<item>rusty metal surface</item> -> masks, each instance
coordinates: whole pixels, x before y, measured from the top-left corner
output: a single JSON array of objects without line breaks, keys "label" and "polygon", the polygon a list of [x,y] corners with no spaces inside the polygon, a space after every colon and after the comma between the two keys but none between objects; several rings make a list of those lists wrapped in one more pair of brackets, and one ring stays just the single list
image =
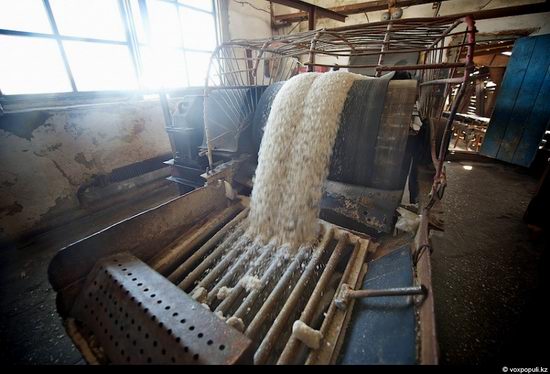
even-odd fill
[{"label": "rusty metal surface", "polygon": [[78,321],[84,325],[83,330],[93,332],[93,339],[102,349],[109,362],[116,363],[145,364],[149,363],[162,364],[180,363],[203,364],[233,364],[250,360],[249,349],[251,341],[241,333],[227,325],[208,310],[137,258],[127,253],[123,253],[105,259],[99,262],[91,273],[70,314]]},{"label": "rusty metal surface", "polygon": [[[348,323],[352,313],[354,304],[353,300],[348,305],[347,310],[341,310],[336,307],[333,297],[333,301],[328,310],[320,330],[324,338],[320,348],[311,352],[306,361],[307,364],[328,364],[333,363],[335,357],[338,353],[346,331]],[[367,266],[364,262],[369,250],[369,241],[365,240],[358,240],[356,244],[352,258],[348,263],[345,271],[338,288],[340,289],[343,284],[351,284],[355,287],[359,282],[366,271]]]},{"label": "rusty metal surface", "polygon": [[182,274],[187,273],[192,270],[197,261],[211,251],[217,243],[219,243],[222,238],[248,215],[248,208],[246,208],[238,214],[235,218],[228,223],[188,258],[173,271],[168,277],[169,280],[175,283],[180,282]]},{"label": "rusty metal surface", "polygon": [[428,223],[429,219],[429,210],[424,208],[421,216],[421,220],[415,240],[415,253],[419,251],[427,245],[428,250],[422,250],[423,254],[419,256],[416,266],[416,274],[419,283],[426,285],[427,289],[426,298],[420,306],[418,311],[420,332],[420,363],[424,365],[436,365],[439,361],[439,350],[437,340],[434,304],[434,297],[432,288],[431,263],[431,255],[430,251]]},{"label": "rusty metal surface", "polygon": [[178,264],[191,255],[193,250],[206,241],[227,223],[233,219],[243,208],[238,204],[232,204],[215,215],[211,215],[208,220],[201,222],[194,226],[193,230],[189,230],[175,241],[167,248],[161,251],[154,257],[150,261],[151,266],[160,273],[167,276],[178,266]]},{"label": "rusty metal surface", "polygon": [[[320,278],[319,279],[311,296],[307,303],[305,308],[300,316],[300,321],[307,325],[311,324],[315,314],[319,307],[322,298],[327,290],[330,281],[336,269],[336,267],[344,249],[347,244],[348,238],[346,234],[339,242],[332,254]],[[291,336],[282,353],[277,364],[285,364],[292,363],[301,343],[294,335]],[[357,251],[355,249],[348,263],[350,263],[356,260]]]},{"label": "rusty metal surface", "polygon": [[[302,317],[306,323],[314,322],[321,326],[325,318],[322,311],[330,309],[332,297],[342,276],[348,282],[357,278],[359,271],[351,271],[356,268],[360,269],[366,257],[369,240],[321,220],[321,230],[318,244],[313,248],[304,245],[295,255],[281,257],[278,248],[267,245],[261,248],[255,243],[237,244],[245,227],[240,227],[237,217],[233,223],[229,223],[230,230],[212,240],[193,258],[192,262],[183,267],[174,283],[194,297],[209,306],[219,320],[236,327],[251,339],[254,352],[254,364],[286,363],[285,355],[290,355],[291,361],[304,362],[308,353],[294,357],[293,346],[302,351],[309,348],[292,336],[292,327],[296,319]],[[258,274],[259,287],[247,290],[239,280],[244,276]],[[330,319],[336,313],[329,311]],[[345,274],[339,273],[346,269]]]},{"label": "rusty metal surface", "polygon": [[381,289],[367,289],[355,290],[347,284],[342,284],[342,285],[338,294],[334,301],[335,304],[338,308],[343,310],[347,308],[348,303],[351,299],[362,298],[386,296],[408,296],[425,295],[427,291],[426,287],[422,285],[420,286],[401,287]]},{"label": "rusty metal surface", "polygon": [[[328,337],[328,345],[338,343],[338,334],[334,324],[342,326],[348,313],[335,310],[331,303],[339,282],[350,282],[355,285],[369,248],[370,241],[331,224],[321,221],[321,231],[318,244],[314,248],[304,247],[293,256],[283,259],[277,259],[277,249],[268,245],[261,248],[250,243],[247,251],[236,245],[240,230],[229,233],[215,245],[209,245],[209,252],[205,251],[194,261],[198,267],[186,269],[191,275],[183,288],[209,306],[219,318],[232,325],[238,326],[253,342],[255,364],[288,363],[304,363],[311,350],[292,333],[294,322],[299,319],[308,326],[331,326],[334,334]],[[248,290],[238,281],[246,274],[261,274],[259,288]],[[258,260],[250,267],[242,266],[253,258]],[[224,286],[226,290],[220,300],[219,292]]]},{"label": "rusty metal surface", "polygon": [[[284,328],[288,323],[290,316],[296,312],[296,308],[300,300],[306,292],[306,287],[311,283],[315,281],[314,274],[316,269],[318,269],[320,262],[327,247],[323,247],[323,251],[318,251],[314,254],[314,258],[310,261],[288,299],[279,313],[270,329],[260,345],[254,356],[254,364],[262,364],[266,363],[271,352],[279,340]],[[310,304],[306,305],[306,311],[315,307],[327,282],[334,271],[339,259],[348,243],[348,238],[345,234],[338,242],[324,270],[317,283],[317,286],[311,294],[309,300],[314,299],[311,304],[316,304],[308,308]]]},{"label": "rusty metal surface", "polygon": [[80,279],[85,278],[97,261],[103,257],[127,251],[146,261],[158,252],[159,248],[164,248],[172,241],[187,231],[190,227],[204,219],[208,219],[211,214],[215,214],[227,206],[224,188],[223,184],[213,184],[196,190],[186,195],[178,197],[155,208],[145,211],[98,232],[84,239],[78,241],[60,250],[51,261],[48,270],[49,280],[54,290],[59,291],[67,287]]},{"label": "rusty metal surface", "polygon": [[326,181],[326,192],[321,203],[321,217],[335,223],[348,228],[361,231],[368,229],[378,232],[389,233],[393,228],[395,220],[395,212],[400,203],[403,191],[399,190],[393,191],[377,189],[331,181]]}]

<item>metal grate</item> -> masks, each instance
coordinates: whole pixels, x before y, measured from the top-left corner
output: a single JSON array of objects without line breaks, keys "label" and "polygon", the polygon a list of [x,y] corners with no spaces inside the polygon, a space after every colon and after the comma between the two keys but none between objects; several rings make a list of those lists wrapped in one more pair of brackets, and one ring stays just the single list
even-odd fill
[{"label": "metal grate", "polygon": [[92,335],[87,341],[94,342],[104,352],[106,362],[115,363],[144,364],[150,363],[161,364],[199,363],[204,364],[231,364],[246,361],[250,340],[237,331],[227,325],[202,306],[134,256],[127,254],[120,254],[105,259],[98,263],[90,274],[86,284],[79,296],[71,313]]},{"label": "metal grate", "polygon": [[[291,363],[304,363],[314,351],[293,333],[293,325],[298,319],[313,330],[321,329],[326,336],[322,343],[337,346],[339,335],[331,331],[340,331],[349,310],[335,314],[332,300],[342,283],[357,284],[370,241],[322,221],[322,230],[316,247],[302,246],[294,256],[278,256],[280,249],[269,245],[261,247],[253,243],[244,244],[239,241],[247,224],[242,213],[223,229],[188,258],[178,265],[168,267],[174,271],[166,271],[163,275],[210,309],[216,317],[241,331],[252,340],[255,364]],[[241,282],[242,278],[257,273],[259,286],[248,290]],[[333,348],[319,357],[317,354],[308,361],[317,363],[328,363],[335,353]],[[224,287],[227,292],[220,298],[220,292]]]}]

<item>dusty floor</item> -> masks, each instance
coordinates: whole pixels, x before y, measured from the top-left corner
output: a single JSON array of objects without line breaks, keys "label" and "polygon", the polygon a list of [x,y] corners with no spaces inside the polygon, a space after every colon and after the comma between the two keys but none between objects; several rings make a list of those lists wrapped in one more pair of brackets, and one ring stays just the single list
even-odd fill
[{"label": "dusty floor", "polygon": [[[522,170],[512,166],[494,163],[451,162],[446,164],[448,172],[448,185],[443,204],[445,227],[444,233],[437,233],[432,238],[435,251],[433,257],[433,284],[435,296],[436,320],[441,352],[441,363],[446,364],[493,364],[531,366],[540,365],[543,358],[548,362],[547,347],[540,343],[548,326],[543,299],[548,296],[548,290],[543,288],[541,275],[548,270],[548,252],[543,255],[544,239],[532,241],[527,227],[522,221],[522,217],[537,186],[537,181]],[[472,170],[465,170],[464,165],[472,166]]]},{"label": "dusty floor", "polygon": [[[446,231],[432,236],[435,249],[433,260],[433,284],[436,300],[436,316],[442,364],[463,364],[522,363],[526,366],[536,366],[546,347],[538,344],[537,336],[543,335],[543,311],[542,300],[548,293],[541,284],[540,270],[548,268],[547,251],[543,259],[542,242],[529,241],[529,233],[521,218],[536,186],[536,181],[520,170],[510,166],[488,163],[469,163],[473,170],[464,170],[462,163],[447,163],[449,185],[442,208]],[[70,364],[83,362],[80,355],[66,336],[55,311],[55,295],[48,283],[46,275],[47,265],[60,244],[74,240],[78,231],[70,227],[43,238],[33,245],[24,249],[4,248],[0,251],[0,363],[63,363]],[[125,216],[172,197],[168,194],[150,198],[130,208],[119,210],[107,217],[97,218],[87,223],[79,223],[79,227],[102,227]]]}]

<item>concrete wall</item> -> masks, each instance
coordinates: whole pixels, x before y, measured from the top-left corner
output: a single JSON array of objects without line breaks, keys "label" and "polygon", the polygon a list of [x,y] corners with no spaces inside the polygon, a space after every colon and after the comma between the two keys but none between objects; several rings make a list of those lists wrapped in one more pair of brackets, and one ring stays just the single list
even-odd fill
[{"label": "concrete wall", "polygon": [[79,187],[98,175],[110,173],[113,169],[172,152],[166,133],[159,102],[136,102],[129,103],[87,105],[67,108],[39,109],[4,114],[0,120],[0,237],[14,239],[27,232],[48,225],[48,221],[80,208],[76,194]]},{"label": "concrete wall", "polygon": [[[491,32],[509,29],[540,28],[537,34],[550,33],[549,13],[526,15],[521,16],[479,21],[475,24],[480,32]],[[439,15],[446,15],[471,11],[492,9],[541,2],[541,0],[494,0],[488,3],[488,0],[452,0],[442,2]],[[317,28],[328,28],[370,22],[380,21],[383,11],[365,13],[348,16],[345,23],[323,18],[319,19],[317,23]],[[432,8],[432,3],[422,5],[412,6],[403,8],[403,14],[402,18],[423,17],[430,17],[434,16],[434,11]],[[366,0],[318,0],[314,4],[325,7],[331,7],[362,2]],[[274,11],[276,15],[291,13],[287,7],[275,6]],[[307,22],[303,22],[294,30],[307,31]]]}]

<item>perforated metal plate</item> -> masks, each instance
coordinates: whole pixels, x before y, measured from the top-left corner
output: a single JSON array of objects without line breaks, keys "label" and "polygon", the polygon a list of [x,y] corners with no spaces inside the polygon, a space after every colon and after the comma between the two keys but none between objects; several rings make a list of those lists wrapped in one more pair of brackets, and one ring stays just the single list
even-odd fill
[{"label": "perforated metal plate", "polygon": [[116,363],[144,364],[148,363],[163,364],[175,363],[210,364],[224,364],[245,363],[251,361],[250,353],[250,340],[242,334],[229,326],[200,304],[140,260],[129,254],[119,254],[100,261],[91,272],[70,314],[93,332],[93,338],[105,353],[109,362]]}]

